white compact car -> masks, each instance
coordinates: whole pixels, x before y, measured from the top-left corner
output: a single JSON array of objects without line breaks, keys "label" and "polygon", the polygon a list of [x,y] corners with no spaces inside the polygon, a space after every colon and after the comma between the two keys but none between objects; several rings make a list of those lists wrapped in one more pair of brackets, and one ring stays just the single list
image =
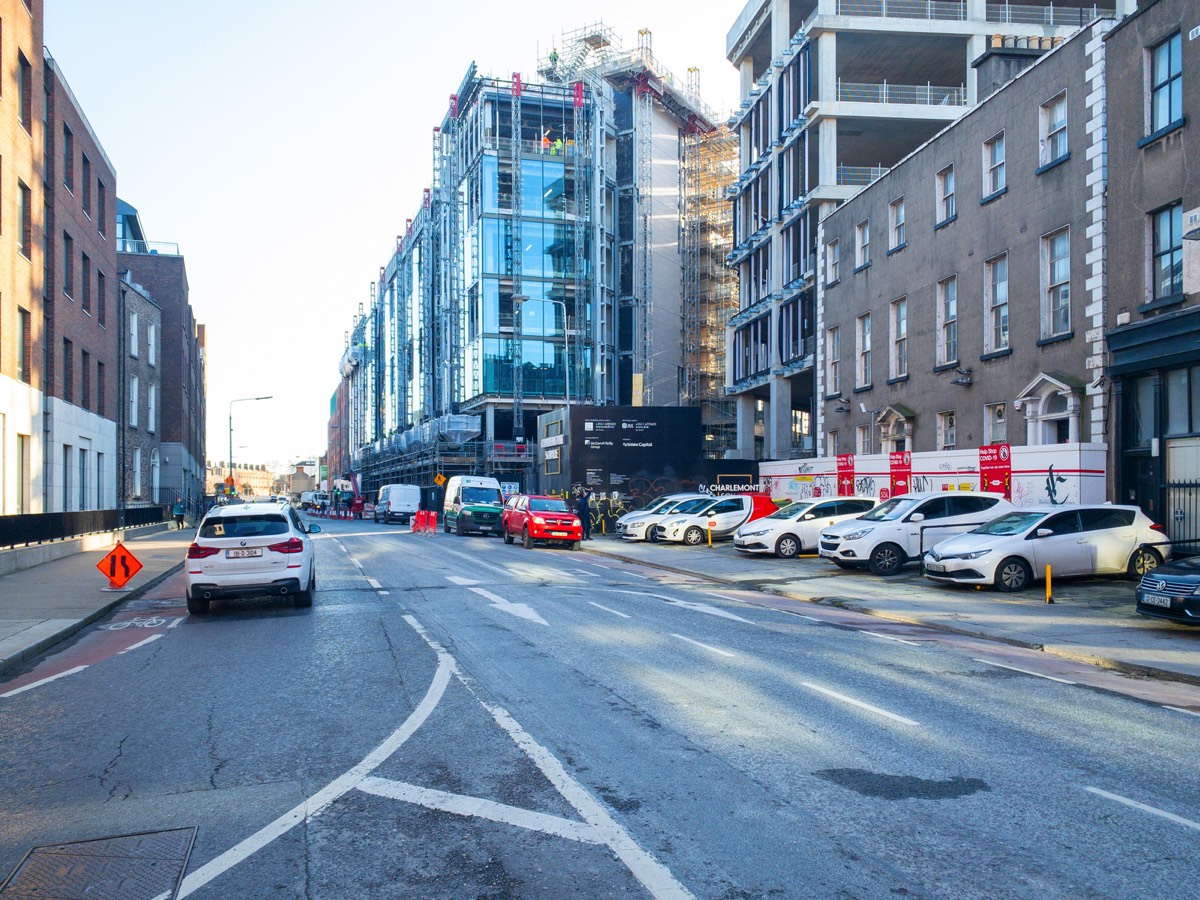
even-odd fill
[{"label": "white compact car", "polygon": [[627,540],[638,541],[657,541],[655,531],[658,525],[667,514],[697,510],[710,503],[715,499],[713,495],[702,493],[682,493],[670,495],[666,498],[661,498],[642,510],[624,515],[618,521],[616,527],[617,535]]},{"label": "white compact car", "polygon": [[666,515],[656,529],[656,540],[681,543],[691,546],[703,544],[709,532],[714,540],[729,539],[742,523],[765,517],[769,511],[776,508],[767,495],[740,494],[710,499],[697,509],[683,507]]},{"label": "white compact car", "polygon": [[1156,524],[1135,506],[1097,505],[1040,505],[1009,512],[967,533],[938,542],[924,556],[924,575],[930,579],[966,584],[988,584],[1004,592],[1020,591],[1043,576],[1048,565],[1053,576],[1123,575],[1138,578],[1170,557],[1170,547],[1161,525]]},{"label": "white compact car", "polygon": [[197,614],[208,612],[210,600],[266,594],[294,597],[295,606],[311,606],[316,583],[313,546],[308,534],[320,532],[320,525],[305,525],[294,509],[276,504],[240,504],[214,507],[201,522],[194,540],[188,549],[185,570],[188,613]]},{"label": "white compact car", "polygon": [[835,497],[800,500],[765,517],[743,525],[734,533],[734,548],[745,553],[772,553],[779,558],[790,559],[805,551],[815,552],[822,529],[842,521],[860,516],[879,504],[878,499],[867,497]]},{"label": "white compact car", "polygon": [[895,497],[857,518],[837,524],[821,531],[819,554],[843,568],[867,566],[873,574],[887,576],[896,575],[907,561],[920,559],[926,549],[954,534],[970,530],[1017,508],[999,494],[974,491],[916,492]]}]

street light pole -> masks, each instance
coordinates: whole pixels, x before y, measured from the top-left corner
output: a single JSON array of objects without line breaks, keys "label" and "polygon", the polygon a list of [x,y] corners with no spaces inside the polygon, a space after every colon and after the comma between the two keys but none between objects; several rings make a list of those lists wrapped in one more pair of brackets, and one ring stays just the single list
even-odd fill
[{"label": "street light pole", "polygon": [[228,473],[229,478],[233,480],[233,449],[232,426],[232,408],[233,404],[238,402],[259,401],[274,398],[270,395],[257,397],[239,398],[230,401],[229,408],[228,431],[229,444]]}]

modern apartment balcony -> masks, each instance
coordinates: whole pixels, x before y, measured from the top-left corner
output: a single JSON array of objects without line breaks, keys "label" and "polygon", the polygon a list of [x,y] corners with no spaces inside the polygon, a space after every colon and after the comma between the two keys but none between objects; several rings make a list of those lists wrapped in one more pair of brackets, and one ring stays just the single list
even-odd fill
[{"label": "modern apartment balcony", "polygon": [[837,170],[837,185],[863,187],[868,186],[888,172],[890,168],[882,166],[860,166],[838,165]]},{"label": "modern apartment balcony", "polygon": [[877,83],[858,83],[846,82],[839,79],[837,85],[837,100],[843,102],[966,107],[968,102],[965,86],[916,85]]},{"label": "modern apartment balcony", "polygon": [[123,253],[149,255],[157,255],[180,256],[179,243],[150,241],[127,239],[120,239],[116,241],[117,253]]},{"label": "modern apartment balcony", "polygon": [[966,3],[958,0],[837,0],[836,13],[843,16],[884,17],[919,20],[963,21],[967,18]]}]

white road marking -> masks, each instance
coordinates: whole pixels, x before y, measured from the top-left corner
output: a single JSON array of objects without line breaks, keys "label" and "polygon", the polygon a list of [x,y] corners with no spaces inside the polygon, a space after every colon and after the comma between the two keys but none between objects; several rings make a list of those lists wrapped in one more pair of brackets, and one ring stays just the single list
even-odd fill
[{"label": "white road marking", "polygon": [[1028,675],[1045,679],[1068,685],[1075,685],[1075,682],[1031,671],[982,659],[974,659],[976,662],[1017,672]]},{"label": "white road marking", "polygon": [[592,827],[601,839],[654,897],[666,900],[683,900],[694,897],[670,872],[671,871],[638,845],[631,835],[620,826],[583,786],[568,774],[556,757],[535,741],[503,708],[489,703],[477,697],[515,742],[531,759],[562,795]]},{"label": "white road marking", "polygon": [[623,618],[629,619],[631,616],[594,602],[588,600],[588,604],[610,613]]},{"label": "white road marking", "polygon": [[616,571],[615,567],[613,567],[597,563],[593,563],[592,566],[602,569],[612,571]]},{"label": "white road marking", "polygon": [[479,581],[458,576],[446,576],[446,579],[457,585],[463,586],[479,584]]},{"label": "white road marking", "polygon": [[29,684],[19,688],[0,694],[0,698],[5,698],[13,696],[45,684],[76,673],[88,668],[88,664],[79,666]]},{"label": "white road marking", "polygon": [[[416,732],[437,706],[457,666],[453,660],[444,650],[438,653],[438,667],[426,695],[402,725],[354,767],[318,792],[235,846],[187,876],[177,896],[186,897],[305,820],[317,815],[333,802],[356,786]],[[406,620],[434,646],[416,621],[405,615]]]},{"label": "white road marking", "polygon": [[1154,807],[1091,786],[1081,786],[1084,790],[1094,794],[1168,820],[1200,832],[1200,823]]},{"label": "white road marking", "polygon": [[360,569],[360,571],[364,569],[362,565],[356,558],[351,557],[350,562]]},{"label": "white road marking", "polygon": [[637,596],[650,596],[671,604],[695,611],[722,618],[747,624],[756,624],[749,620],[709,605],[691,602],[659,594],[640,591],[612,590],[613,593],[631,594]]},{"label": "white road marking", "polygon": [[379,596],[390,596],[389,591],[385,590],[380,590],[377,592]]},{"label": "white road marking", "polygon": [[795,616],[809,621],[816,622],[822,622],[823,620],[819,618],[803,614],[795,613],[791,613]]},{"label": "white road marking", "polygon": [[381,583],[375,579],[367,576],[367,582],[372,588],[379,591],[382,587]]},{"label": "white road marking", "polygon": [[728,657],[735,657],[734,653],[717,648],[694,640],[685,636],[671,632],[671,636],[712,652]]},{"label": "white road marking", "polygon": [[119,652],[117,655],[121,655],[133,651],[162,637],[162,633],[151,635],[151,636]]},{"label": "white road marking", "polygon": [[180,624],[185,620],[185,617],[177,617],[168,627],[168,629],[174,628]]},{"label": "white road marking", "polygon": [[860,633],[873,636],[911,646],[916,647],[922,647],[923,645],[917,642],[910,641],[886,634],[865,630]]},{"label": "white road marking", "polygon": [[604,843],[589,824],[504,804],[482,798],[459,795],[406,783],[384,779],[372,776],[364,779],[357,785],[357,789],[370,794],[408,802],[428,808],[465,816],[487,819],[584,843],[599,844]]},{"label": "white road marking", "polygon": [[877,714],[901,723],[919,727],[921,723],[890,712],[815,684],[808,682],[801,682],[802,685],[830,697]]},{"label": "white road marking", "polygon": [[544,625],[549,625],[539,614],[526,604],[513,603],[482,588],[473,587],[468,589],[491,601],[494,608],[515,616]]},{"label": "white road marking", "polygon": [[1162,708],[1169,710],[1183,713],[1194,716],[1200,716],[1200,712],[1192,710],[1171,706],[1165,706]]}]

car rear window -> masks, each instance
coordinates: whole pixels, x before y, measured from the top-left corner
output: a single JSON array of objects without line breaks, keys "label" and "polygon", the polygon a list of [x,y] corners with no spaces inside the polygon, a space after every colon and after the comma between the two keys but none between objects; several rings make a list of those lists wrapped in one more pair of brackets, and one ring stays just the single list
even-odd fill
[{"label": "car rear window", "polygon": [[206,519],[201,525],[199,537],[204,538],[226,538],[280,535],[289,533],[288,521],[281,515],[259,515],[225,516]]},{"label": "car rear window", "polygon": [[566,502],[560,499],[534,499],[530,501],[530,511],[549,512],[570,512]]}]

